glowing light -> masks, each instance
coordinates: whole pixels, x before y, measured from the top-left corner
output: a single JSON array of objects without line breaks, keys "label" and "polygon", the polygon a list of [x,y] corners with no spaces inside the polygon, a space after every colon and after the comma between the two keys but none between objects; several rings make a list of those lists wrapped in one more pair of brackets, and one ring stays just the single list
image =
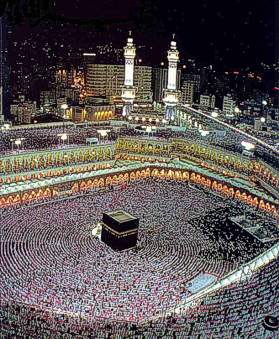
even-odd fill
[{"label": "glowing light", "polygon": [[217,118],[219,114],[217,114],[219,113],[215,111],[211,113],[211,116],[215,118]]},{"label": "glowing light", "polygon": [[68,134],[65,133],[61,134],[61,140],[65,141],[66,139],[67,141],[67,135]]},{"label": "glowing light", "polygon": [[234,113],[239,113],[240,111],[241,110],[237,107],[235,107],[234,111],[236,112]]},{"label": "glowing light", "polygon": [[129,115],[128,120],[132,120],[133,119],[131,115],[130,117]]},{"label": "glowing light", "polygon": [[61,109],[65,110],[68,109],[68,105],[66,104],[62,104],[61,107]]},{"label": "glowing light", "polygon": [[250,150],[254,149],[255,147],[255,145],[249,142],[243,141],[242,140],[241,144],[245,149],[249,151]]},{"label": "glowing light", "polygon": [[156,118],[156,123],[159,123],[159,118]]},{"label": "glowing light", "polygon": [[137,117],[136,115],[135,120],[138,121],[139,119],[138,115]]},{"label": "glowing light", "polygon": [[142,117],[142,118],[143,123],[146,119],[145,117]]},{"label": "glowing light", "polygon": [[16,139],[15,142],[15,143],[17,146],[21,145],[22,141],[20,139]]},{"label": "glowing light", "polygon": [[260,120],[263,124],[266,120],[265,117],[261,117]]},{"label": "glowing light", "polygon": [[152,122],[152,118],[149,118],[149,122]]},{"label": "glowing light", "polygon": [[165,123],[163,124],[167,123],[167,120],[166,119],[162,119],[162,123]]},{"label": "glowing light", "polygon": [[206,136],[211,132],[204,130],[199,130],[199,131],[201,135],[202,136]]},{"label": "glowing light", "polygon": [[110,131],[111,130],[97,130],[97,131],[101,136],[102,137],[106,137],[107,135]]},{"label": "glowing light", "polygon": [[268,104],[266,100],[263,100],[262,103],[262,105],[266,106]]}]

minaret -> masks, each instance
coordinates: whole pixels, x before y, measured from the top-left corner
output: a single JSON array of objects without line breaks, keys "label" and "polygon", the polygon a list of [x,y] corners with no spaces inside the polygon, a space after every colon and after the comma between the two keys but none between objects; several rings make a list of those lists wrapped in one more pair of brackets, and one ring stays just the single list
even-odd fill
[{"label": "minaret", "polygon": [[124,85],[122,89],[122,93],[123,107],[122,115],[125,116],[129,114],[133,107],[133,103],[135,98],[134,75],[134,61],[136,54],[136,49],[134,44],[133,43],[133,39],[131,36],[131,31],[129,31],[129,36],[127,40],[127,44],[124,48],[125,66],[125,76]]},{"label": "minaret", "polygon": [[177,66],[179,59],[179,53],[177,49],[175,38],[175,34],[173,34],[173,40],[171,41],[170,48],[168,51],[168,78],[167,87],[164,91],[164,95],[163,102],[165,103],[166,119],[173,121],[175,120],[176,111],[176,107],[179,100],[179,95],[180,91],[177,88]]}]

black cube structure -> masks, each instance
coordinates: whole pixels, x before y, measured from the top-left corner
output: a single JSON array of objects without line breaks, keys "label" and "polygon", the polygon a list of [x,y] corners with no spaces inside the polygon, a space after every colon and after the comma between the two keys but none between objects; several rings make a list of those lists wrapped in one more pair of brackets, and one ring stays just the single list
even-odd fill
[{"label": "black cube structure", "polygon": [[139,219],[133,216],[129,213],[125,211],[121,210],[112,211],[103,213],[102,225],[101,240],[113,249],[119,251],[135,247],[137,242],[138,235]]}]

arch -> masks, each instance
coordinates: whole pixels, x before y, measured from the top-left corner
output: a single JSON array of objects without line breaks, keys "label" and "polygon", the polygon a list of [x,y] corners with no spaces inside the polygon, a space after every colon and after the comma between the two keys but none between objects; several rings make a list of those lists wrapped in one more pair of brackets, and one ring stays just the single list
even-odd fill
[{"label": "arch", "polygon": [[13,204],[13,197],[12,196],[8,196],[8,198],[6,200],[6,204],[10,205]]},{"label": "arch", "polygon": [[129,181],[129,174],[126,172],[123,177],[124,179],[124,181]]},{"label": "arch", "polygon": [[87,188],[90,189],[92,188],[93,184],[92,180],[88,179],[90,180],[87,180],[86,185],[87,183]]},{"label": "arch", "polygon": [[79,186],[77,182],[73,184],[71,189],[72,193],[77,193],[79,190]]},{"label": "arch", "polygon": [[157,177],[159,173],[158,170],[159,169],[153,169],[151,173],[152,178],[153,177]]},{"label": "arch", "polygon": [[196,179],[196,174],[195,173],[191,173],[190,178],[191,181],[195,181]]},{"label": "arch", "polygon": [[29,197],[29,194],[27,192],[23,194],[22,201],[27,201]]},{"label": "arch", "polygon": [[132,181],[136,179],[136,176],[134,172],[131,172],[130,175],[130,180]]},{"label": "arch", "polygon": [[240,191],[238,189],[235,194],[235,197],[238,199],[240,199],[241,195]]},{"label": "arch", "polygon": [[104,187],[105,186],[105,182],[103,178],[100,178],[99,181],[98,185],[100,186],[98,187]]},{"label": "arch", "polygon": [[216,181],[214,181],[212,185],[212,189],[215,190],[217,190],[218,185]]},{"label": "arch", "polygon": [[218,183],[217,188],[218,191],[222,191],[223,189],[223,185],[220,183]]},{"label": "arch", "polygon": [[46,188],[45,192],[44,190],[44,197],[51,197],[51,190],[49,188]]},{"label": "arch", "polygon": [[93,184],[93,188],[97,188],[98,186],[98,179],[94,179]]},{"label": "arch", "polygon": [[147,171],[143,170],[141,172],[141,177],[146,177],[146,172]]},{"label": "arch", "polygon": [[111,185],[112,184],[112,180],[110,176],[109,176],[105,178],[107,179],[105,181],[106,185]]},{"label": "arch", "polygon": [[259,208],[264,209],[265,209],[265,204],[263,200],[260,200],[259,204]]},{"label": "arch", "polygon": [[241,196],[241,200],[245,201],[246,203],[247,199],[247,196],[246,192],[243,192]]},{"label": "arch", "polygon": [[14,197],[13,202],[16,203],[21,201],[21,198],[19,194],[18,194]]},{"label": "arch", "polygon": [[189,172],[187,171],[183,171],[182,177],[184,178],[182,179],[189,180]]},{"label": "arch", "polygon": [[41,198],[43,195],[43,190],[41,189],[39,189],[37,193],[37,198]]},{"label": "arch", "polygon": [[54,189],[52,191],[52,195],[53,197],[58,196],[59,192],[58,190]]},{"label": "arch", "polygon": [[85,181],[82,181],[80,185],[80,190],[83,191],[87,189],[87,185]]},{"label": "arch", "polygon": [[206,187],[207,185],[210,189],[211,185],[211,181],[212,180],[208,179],[206,181]]},{"label": "arch", "polygon": [[258,206],[258,199],[259,198],[255,197],[253,199],[253,204],[254,206]]},{"label": "arch", "polygon": [[138,171],[136,171],[136,179],[142,178],[141,177],[141,173],[138,169]]},{"label": "arch", "polygon": [[2,206],[6,205],[6,200],[3,196],[0,200],[0,202]]}]

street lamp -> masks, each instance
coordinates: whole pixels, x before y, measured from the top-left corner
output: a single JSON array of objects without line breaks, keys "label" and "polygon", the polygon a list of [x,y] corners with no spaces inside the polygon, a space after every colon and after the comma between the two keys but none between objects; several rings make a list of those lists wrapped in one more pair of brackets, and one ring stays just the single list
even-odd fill
[{"label": "street lamp", "polygon": [[64,143],[67,139],[69,142],[68,137],[69,137],[67,133],[62,133],[57,135],[60,139],[58,140],[62,140],[63,146],[64,144]]},{"label": "street lamp", "polygon": [[262,103],[263,106],[266,106],[268,104],[266,100],[263,100]]},{"label": "street lamp", "polygon": [[202,137],[203,137],[207,136],[210,132],[205,130],[201,130],[201,128],[199,131]]},{"label": "street lamp", "polygon": [[111,130],[100,129],[102,130],[97,130],[97,132],[99,135],[99,141],[101,141],[101,137],[105,138],[108,134],[110,131]]},{"label": "street lamp", "polygon": [[249,142],[243,141],[242,140],[241,144],[245,149],[245,150],[249,151],[255,148],[255,145]]},{"label": "street lamp", "polygon": [[2,125],[1,130],[4,130],[2,131],[6,130],[10,130],[10,126],[11,128],[10,124],[5,123],[4,125],[3,123],[3,127]]},{"label": "street lamp", "polygon": [[22,141],[26,139],[24,138],[19,138],[15,139],[10,139],[10,140],[12,143],[12,153],[14,149],[14,144],[16,145],[18,149],[19,149],[22,144]]},{"label": "street lamp", "polygon": [[266,119],[267,117],[267,110],[266,112],[265,108],[267,105],[268,104],[266,100],[262,100],[263,110],[263,115]]},{"label": "street lamp", "polygon": [[212,117],[217,118],[219,114],[217,113],[219,112],[213,111],[211,114]]},{"label": "street lamp", "polygon": [[64,111],[63,114],[63,132],[64,134],[65,126],[65,119],[67,118],[66,113],[67,108],[68,110],[68,105],[65,103],[61,105],[61,109]]},{"label": "street lamp", "polygon": [[63,146],[68,137],[66,133],[64,133],[61,135],[61,139],[63,142]]},{"label": "street lamp", "polygon": [[240,113],[240,109],[237,107],[235,107],[234,111],[236,114]]}]

